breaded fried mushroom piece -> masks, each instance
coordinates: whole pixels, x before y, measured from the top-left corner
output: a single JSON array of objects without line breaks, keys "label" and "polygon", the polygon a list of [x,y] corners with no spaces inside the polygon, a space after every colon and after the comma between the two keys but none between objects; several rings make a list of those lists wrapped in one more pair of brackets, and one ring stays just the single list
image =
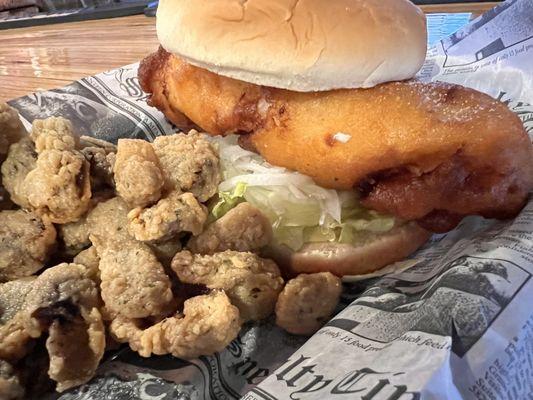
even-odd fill
[{"label": "breaded fried mushroom piece", "polygon": [[238,307],[243,321],[264,319],[273,312],[277,298],[283,287],[283,280],[276,264],[272,260],[263,259],[252,253],[231,251],[230,250],[212,255],[196,255],[186,250],[177,253],[172,262],[171,267],[181,281],[190,284],[202,284],[211,289],[221,289],[225,291],[234,305]]},{"label": "breaded fried mushroom piece", "polygon": [[4,157],[8,152],[10,145],[19,141],[26,133],[26,131],[21,121],[17,111],[6,103],[0,102],[0,161],[4,159]]},{"label": "breaded fried mushroom piece", "polygon": [[77,254],[82,250],[90,246],[91,244],[89,237],[90,230],[87,221],[87,216],[84,216],[77,221],[60,225],[58,227],[58,233],[64,244],[66,251],[70,254]]},{"label": "breaded fried mushroom piece", "polygon": [[87,270],[84,266],[73,264],[62,264],[44,271],[37,279],[27,298],[27,304],[25,312],[31,317],[30,324],[34,326],[39,326],[41,332],[47,331],[48,335],[46,346],[50,362],[48,372],[49,377],[57,383],[56,390],[60,392],[88,381],[93,376],[105,350],[105,328],[98,309],[101,305],[96,285],[87,275]]},{"label": "breaded fried mushroom piece", "polygon": [[182,246],[181,242],[179,238],[172,238],[171,240],[153,243],[149,243],[150,247],[156,256],[159,262],[166,268],[170,268],[171,262],[176,253],[182,250]]},{"label": "breaded fried mushroom piece", "polygon": [[153,147],[168,181],[170,189],[193,193],[200,202],[205,202],[215,194],[221,179],[220,166],[218,154],[210,142],[203,135],[192,129],[188,134],[178,134],[157,137],[153,143]]},{"label": "breaded fried mushroom piece", "polygon": [[89,165],[81,153],[72,151],[53,150],[44,150],[37,159],[36,168],[28,173],[22,184],[22,192],[26,196],[31,207],[40,214],[46,216],[54,223],[66,223],[76,221],[90,208],[91,191],[89,173]]},{"label": "breaded fried mushroom piece", "polygon": [[173,298],[170,279],[150,247],[140,242],[135,241],[127,232],[127,205],[121,198],[117,197],[98,204],[89,214],[87,219],[90,230],[90,239],[96,249],[99,262],[101,295],[110,314],[120,314],[130,318],[141,318],[164,314],[172,303]]},{"label": "breaded fried mushroom piece", "polygon": [[39,155],[42,151],[51,150],[70,151],[78,149],[79,141],[78,137],[74,134],[71,122],[61,117],[51,117],[46,119],[33,121],[30,137],[34,141],[36,150]]},{"label": "breaded fried mushroom piece", "polygon": [[85,266],[87,270],[86,276],[93,280],[96,284],[100,285],[100,276],[99,265],[100,259],[97,252],[96,247],[92,246],[78,253],[73,259],[73,263]]},{"label": "breaded fried mushroom piece", "polygon": [[89,311],[82,310],[82,317],[74,317],[67,326],[59,319],[54,320],[49,328],[46,343],[50,361],[48,372],[49,377],[57,382],[56,391],[61,392],[84,383],[92,378],[105,350],[105,328],[100,313],[96,307]]},{"label": "breaded fried mushroom piece", "polygon": [[127,221],[128,207],[123,198],[115,197],[108,200],[98,203],[94,209],[90,211],[87,217],[87,225],[89,229],[89,233],[101,238],[104,243],[106,239],[117,241],[124,241],[133,239],[128,233],[127,229],[128,219]]},{"label": "breaded fried mushroom piece", "polygon": [[52,223],[33,212],[22,210],[6,210],[0,212],[0,282],[31,275],[43,268],[44,263],[51,252],[54,246],[56,238],[56,231]]},{"label": "breaded fried mushroom piece", "polygon": [[128,227],[129,233],[139,241],[153,241],[169,239],[181,232],[189,232],[197,236],[202,230],[208,215],[207,209],[199,203],[192,193],[186,193],[172,192],[168,197],[161,199],[158,203],[151,207],[147,208],[135,208],[128,213]]},{"label": "breaded fried mushroom piece", "polygon": [[[3,312],[0,321],[0,358],[15,361],[26,355],[31,349],[28,345],[34,339],[38,338],[57,320],[61,321],[60,328],[64,330],[68,330],[72,322],[83,319],[88,327],[96,322],[100,299],[96,285],[87,275],[87,268],[81,265],[64,263],[48,269],[37,277],[27,278],[0,284],[0,305]],[[92,347],[101,344],[102,348],[95,358],[100,359],[105,345],[100,337],[89,338],[86,344]],[[92,367],[92,374],[96,368],[98,361]],[[87,374],[87,370],[77,372]]]},{"label": "breaded fried mushroom piece", "polygon": [[0,315],[0,359],[13,361],[17,361],[28,353],[29,349],[29,344],[33,337],[38,337],[41,332],[38,325],[30,324],[29,315],[25,312],[29,306],[27,299],[33,285],[36,281],[36,277],[33,276],[4,283],[0,283],[0,307],[2,311]]},{"label": "breaded fried mushroom piece", "polygon": [[165,181],[160,166],[159,161],[151,144],[146,141],[137,139],[120,139],[118,142],[116,158],[114,165],[114,175],[117,192],[126,202],[131,207],[145,207],[158,201],[161,197]]},{"label": "breaded fried mushroom piece", "polygon": [[232,209],[219,219],[210,224],[199,236],[193,237],[189,240],[187,246],[193,253],[208,254],[230,250],[245,252],[249,251],[253,252],[267,245],[272,240],[272,227],[270,222],[266,216],[258,209],[250,204],[245,202],[238,205]]},{"label": "breaded fried mushroom piece", "polygon": [[116,158],[117,146],[104,140],[87,136],[80,136],[80,144],[81,152],[89,163],[90,167],[91,185],[93,191],[99,191],[115,187],[113,171],[114,165]]},{"label": "breaded fried mushroom piece", "polygon": [[236,338],[241,327],[238,309],[232,305],[226,294],[222,291],[215,291],[207,295],[196,296],[185,301],[183,313],[166,319],[144,330],[139,325],[139,321],[132,320],[119,316],[110,324],[110,331],[114,339],[123,343],[128,342],[133,351],[137,351],[142,357],[148,357],[153,354],[160,355],[168,354],[185,359],[190,359],[205,355],[210,355],[222,350]]},{"label": "breaded fried mushroom piece", "polygon": [[37,155],[34,144],[29,137],[24,137],[18,142],[11,145],[6,159],[1,167],[2,175],[2,183],[4,187],[8,192],[12,201],[16,204],[29,210],[30,206],[27,196],[23,190],[23,183],[28,173],[36,168],[37,159]]},{"label": "breaded fried mushroom piece", "polygon": [[123,241],[115,241],[109,238],[91,235],[91,239],[97,250],[100,260],[99,264],[101,284],[101,295],[107,308],[110,312],[122,315],[129,318],[142,318],[161,315],[167,312],[173,301],[170,278],[166,274],[163,267],[159,262],[153,252],[147,245],[133,240]]},{"label": "breaded fried mushroom piece", "polygon": [[98,147],[84,147],[81,151],[90,166],[91,185],[93,190],[97,190],[109,187],[112,188],[115,186],[113,172],[114,165],[116,157],[116,153],[106,153],[105,149]]},{"label": "breaded fried mushroom piece", "polygon": [[0,360],[0,398],[4,400],[10,400],[23,399],[25,392],[15,371],[12,365],[7,362],[3,360]]},{"label": "breaded fried mushroom piece", "polygon": [[327,320],[331,315],[335,309],[339,301],[342,290],[342,284],[340,278],[328,272],[311,274],[302,274],[295,278],[288,281],[283,290],[279,296],[276,306],[276,324],[290,333],[298,335],[310,335],[317,331]]}]

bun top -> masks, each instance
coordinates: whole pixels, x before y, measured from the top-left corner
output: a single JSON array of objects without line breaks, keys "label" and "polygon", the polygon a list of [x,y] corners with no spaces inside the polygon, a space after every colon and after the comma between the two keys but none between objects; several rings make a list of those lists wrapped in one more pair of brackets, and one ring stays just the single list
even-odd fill
[{"label": "bun top", "polygon": [[426,20],[422,11],[408,0],[181,0],[160,0],[157,15],[157,31],[160,43],[166,50],[183,58],[189,63],[221,75],[256,84],[298,91],[319,91],[343,88],[371,87],[384,82],[412,78],[422,65],[426,55]]}]

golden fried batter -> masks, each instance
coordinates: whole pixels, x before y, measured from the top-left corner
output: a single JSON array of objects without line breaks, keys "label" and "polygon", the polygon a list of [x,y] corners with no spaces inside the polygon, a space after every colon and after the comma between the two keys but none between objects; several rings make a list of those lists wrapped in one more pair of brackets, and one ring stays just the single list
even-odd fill
[{"label": "golden fried batter", "polygon": [[339,301],[342,290],[342,284],[340,278],[328,272],[311,274],[302,274],[287,282],[284,289],[280,294],[276,306],[276,324],[291,333],[299,335],[310,335],[317,331],[327,320],[331,315],[335,309]]},{"label": "golden fried batter", "polygon": [[27,133],[23,126],[17,111],[6,103],[0,102],[0,161],[2,161],[8,152],[10,145],[19,141]]},{"label": "golden fried batter", "polygon": [[164,185],[164,179],[157,156],[155,154],[151,144],[143,140],[135,139],[119,139],[116,157],[114,165],[114,177],[118,194],[132,207],[144,207],[154,203],[160,199]]},{"label": "golden fried batter", "polygon": [[89,163],[90,167],[91,185],[93,192],[105,190],[110,188],[114,190],[115,186],[113,171],[114,165],[116,158],[117,146],[107,141],[87,136],[80,136],[80,142],[81,152]]},{"label": "golden fried batter", "polygon": [[177,134],[157,137],[154,142],[153,146],[170,186],[174,190],[178,190],[184,192],[191,192],[197,197],[200,202],[204,202],[213,196],[217,191],[218,185],[221,180],[219,158],[215,150],[208,140],[196,131],[190,131],[188,135],[182,134]]},{"label": "golden fried batter", "polygon": [[31,290],[36,278],[35,276],[23,278],[0,284],[0,325],[4,325],[9,322],[12,318],[24,308],[26,301],[26,297]]},{"label": "golden fried batter", "polygon": [[163,267],[158,261],[151,249],[145,244],[131,240],[125,241],[116,241],[107,237],[102,237],[92,234],[91,239],[97,250],[100,260],[99,264],[101,284],[101,295],[108,310],[112,313],[116,313],[129,318],[141,318],[160,315],[166,313],[173,299],[170,279],[166,274]]},{"label": "golden fried batter", "polygon": [[81,151],[90,166],[91,187],[93,191],[108,188],[113,188],[115,187],[113,171],[116,155],[115,153],[107,153],[105,149],[98,147],[84,147]]},{"label": "golden fried batter", "polygon": [[36,168],[37,159],[37,155],[34,144],[29,137],[24,137],[18,142],[10,146],[7,158],[1,166],[2,176],[2,183],[5,189],[9,192],[11,200],[16,204],[24,208],[31,208],[26,195],[23,191],[23,183],[29,172]]},{"label": "golden fried batter", "polygon": [[89,237],[90,231],[86,215],[77,221],[65,224],[59,225],[58,230],[59,235],[63,242],[66,250],[70,254],[76,254],[85,248],[89,247],[91,243]]},{"label": "golden fried batter", "polygon": [[0,284],[0,359],[4,359],[17,360],[24,356],[28,350],[27,345],[33,335],[38,335],[39,331],[27,323],[27,316],[24,312],[27,304],[27,298],[32,289],[33,284],[35,283],[36,277],[28,277]]},{"label": "golden fried batter", "polygon": [[241,326],[238,309],[232,305],[224,292],[220,291],[215,291],[208,295],[197,296],[185,301],[183,314],[170,317],[144,330],[138,325],[137,321],[118,316],[110,325],[110,331],[115,340],[123,343],[128,342],[131,348],[145,358],[153,354],[159,355],[170,354],[180,358],[190,359],[205,355],[209,355],[222,350],[237,336]]},{"label": "golden fried batter", "polygon": [[86,274],[86,267],[74,264],[61,264],[47,270],[35,278],[28,278],[10,282],[0,285],[0,358],[17,361],[31,351],[30,343],[46,332],[48,336],[46,343],[50,364],[48,373],[50,378],[57,382],[56,390],[61,391],[86,382],[92,377],[103,355],[105,348],[104,326],[98,309],[101,305],[96,285]]},{"label": "golden fried batter", "polygon": [[133,238],[128,234],[127,230],[128,218],[127,220],[128,206],[121,197],[115,197],[114,198],[107,200],[96,205],[94,209],[90,211],[87,217],[87,225],[89,229],[89,233],[101,237],[104,242],[107,239],[117,241],[132,240]]},{"label": "golden fried batter", "polygon": [[100,276],[99,265],[100,259],[97,252],[96,247],[92,246],[78,253],[73,259],[73,263],[80,265],[86,266],[86,276],[92,280],[99,285],[100,283]]},{"label": "golden fried batter", "polygon": [[176,253],[182,250],[182,245],[180,239],[175,237],[166,241],[153,243],[149,243],[150,247],[156,256],[158,260],[165,268],[169,268],[171,264],[172,259]]},{"label": "golden fried batter", "polygon": [[79,138],[74,134],[71,122],[61,117],[51,117],[44,120],[35,120],[32,124],[32,130],[30,136],[34,142],[37,153],[40,153],[46,150],[50,150],[71,151],[76,149],[79,145]]},{"label": "golden fried batter", "polygon": [[278,295],[282,289],[283,283],[278,267],[273,261],[261,258],[252,253],[230,251],[230,250],[212,255],[194,255],[187,250],[177,253],[172,261],[171,268],[182,282],[192,284],[202,284],[212,289],[221,289],[225,291],[233,304],[239,308],[241,317],[244,321],[265,319],[273,312]]},{"label": "golden fried batter", "polygon": [[26,196],[31,207],[40,214],[46,216],[54,223],[66,223],[78,220],[89,208],[91,196],[89,173],[89,166],[82,154],[78,152],[57,150],[44,150],[37,159],[36,168],[28,173],[22,184],[22,193]]},{"label": "golden fried batter", "polygon": [[128,218],[129,222],[128,227],[129,233],[139,241],[150,241],[167,240],[182,232],[189,232],[197,236],[202,230],[208,214],[207,209],[197,201],[192,193],[182,193],[174,191],[164,198],[158,201],[154,206],[147,208],[135,208],[128,213]]},{"label": "golden fried batter", "polygon": [[[388,83],[369,89],[338,90],[326,92],[304,93],[259,86],[227,78],[189,64],[161,49],[142,63],[139,73],[141,84],[145,92],[151,93],[150,104],[159,108],[169,117],[182,113],[199,126],[212,134],[251,133],[245,140],[269,162],[304,173],[323,186],[338,189],[357,189],[360,193],[365,206],[409,220],[422,220],[423,226],[436,230],[447,230],[465,215],[475,214],[491,217],[509,217],[519,212],[533,186],[533,147],[519,118],[502,103],[474,90],[446,83],[420,83],[415,81]],[[184,122],[181,116],[175,123]]]},{"label": "golden fried batter", "polygon": [[250,204],[245,202],[238,205],[223,216],[209,225],[199,236],[190,238],[187,246],[193,253],[210,254],[227,250],[232,250],[244,252],[251,251],[256,251],[270,243],[272,236],[272,228],[269,219],[256,208]]},{"label": "golden fried batter", "polygon": [[31,340],[39,337],[56,320],[62,320],[62,326],[66,329],[71,321],[79,315],[83,316],[100,307],[100,298],[95,283],[87,275],[87,270],[84,266],[73,264],[61,264],[46,270],[36,278],[29,278],[0,284],[0,307],[2,315],[0,322],[0,358],[15,361],[24,356],[30,349],[28,345]]},{"label": "golden fried batter", "polygon": [[[92,264],[97,263],[100,271],[101,289],[101,294],[110,315],[120,314],[130,318],[142,318],[166,313],[173,300],[170,278],[166,275],[163,267],[159,262],[150,247],[133,239],[127,232],[127,206],[121,198],[117,197],[98,204],[89,214],[87,219],[90,230],[90,238],[97,251],[97,255],[89,254],[80,255],[82,264]],[[94,257],[98,258],[97,262]]]},{"label": "golden fried batter", "polygon": [[61,392],[89,381],[93,377],[106,348],[105,329],[101,315],[96,307],[89,311],[81,310],[82,315],[75,318],[67,325],[56,319],[50,326],[46,343],[50,361],[48,374],[51,379],[57,382],[56,391]]},{"label": "golden fried batter", "polygon": [[10,400],[23,399],[25,394],[24,388],[21,384],[19,378],[16,373],[12,365],[7,362],[3,360],[0,360],[0,399],[5,400]]},{"label": "golden fried batter", "polygon": [[32,212],[21,210],[6,210],[0,212],[0,282],[31,275],[41,269],[54,246],[56,237],[56,231],[52,223],[36,214]]}]

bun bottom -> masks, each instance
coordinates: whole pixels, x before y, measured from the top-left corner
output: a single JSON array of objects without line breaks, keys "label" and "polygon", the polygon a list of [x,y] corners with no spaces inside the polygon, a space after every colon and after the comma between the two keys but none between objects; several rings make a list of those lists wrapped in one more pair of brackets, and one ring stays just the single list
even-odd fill
[{"label": "bun bottom", "polygon": [[285,274],[289,277],[304,273],[330,272],[340,277],[347,275],[359,275],[373,272],[390,264],[404,259],[415,251],[429,239],[432,233],[411,222],[404,225],[397,227],[386,233],[378,235],[358,245],[323,242],[306,244],[298,251],[294,251],[284,245],[272,246],[266,249],[264,255],[276,261]]}]

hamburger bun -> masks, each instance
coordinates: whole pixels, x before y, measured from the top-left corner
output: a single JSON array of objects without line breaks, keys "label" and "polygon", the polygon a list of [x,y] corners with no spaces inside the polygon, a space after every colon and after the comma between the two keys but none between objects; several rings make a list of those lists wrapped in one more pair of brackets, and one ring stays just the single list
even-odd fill
[{"label": "hamburger bun", "polygon": [[415,251],[429,239],[431,233],[418,226],[414,221],[394,228],[388,232],[373,236],[363,243],[355,245],[325,242],[313,243],[307,243],[300,250],[295,252],[283,245],[271,246],[265,250],[264,255],[275,260],[288,277],[304,273],[330,272],[340,277],[347,275],[359,275],[373,272],[390,264],[404,259]]},{"label": "hamburger bun", "polygon": [[323,91],[341,88],[368,88],[384,82],[411,79],[423,64],[426,54],[426,20],[422,11],[408,0],[229,0],[160,0],[157,15],[157,32],[160,43],[169,52],[177,55],[192,64],[224,76],[260,85],[305,92]]}]

